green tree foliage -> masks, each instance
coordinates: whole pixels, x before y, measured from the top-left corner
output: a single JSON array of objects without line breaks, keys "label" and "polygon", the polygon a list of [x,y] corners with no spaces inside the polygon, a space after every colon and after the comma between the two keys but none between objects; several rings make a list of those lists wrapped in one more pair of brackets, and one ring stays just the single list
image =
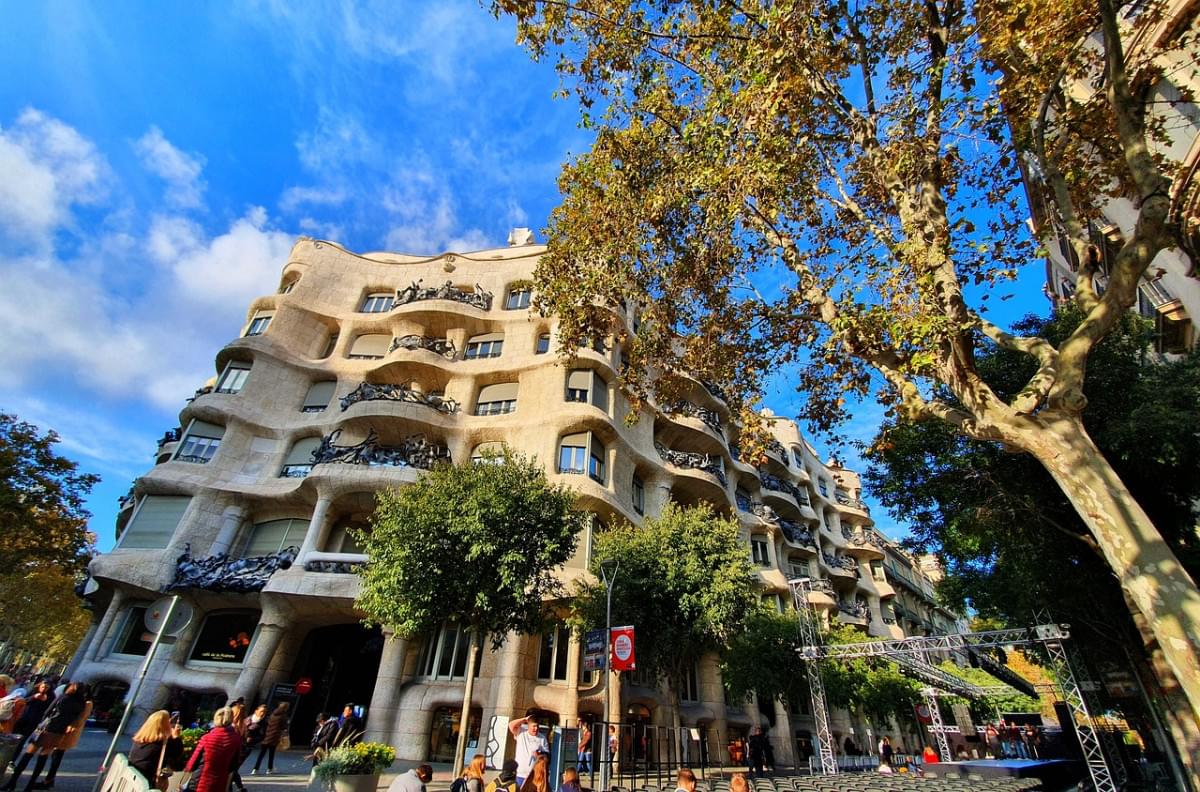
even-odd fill
[{"label": "green tree foliage", "polygon": [[[943,421],[960,434],[1031,454],[1052,474],[1155,635],[1197,714],[1200,708],[1200,592],[1080,422],[1089,357],[1137,298],[1138,283],[1157,254],[1184,241],[1184,211],[1172,205],[1174,165],[1152,155],[1152,143],[1162,130],[1150,99],[1156,61],[1188,57],[1195,38],[1145,35],[1135,56],[1125,53],[1117,4],[1107,0],[836,2],[817,0],[652,3],[644,0],[493,0],[493,9],[516,16],[519,36],[535,57],[553,55],[595,138],[591,149],[565,166],[559,179],[563,198],[548,227],[548,250],[536,273],[540,306],[558,317],[557,337],[566,356],[593,337],[614,336],[628,362],[620,382],[635,398],[668,403],[691,385],[684,373],[717,382],[748,427],[764,380],[787,371],[806,398],[802,416],[825,428],[839,420],[847,394],[871,394],[908,417]],[[1073,300],[1088,317],[1060,342],[1007,331],[986,319],[986,301],[1022,267],[1040,259],[1039,245],[1061,228],[1080,263]],[[1102,258],[1088,231],[1117,196],[1131,209],[1130,232],[1111,262],[1108,288],[1100,295],[1091,283]],[[977,368],[983,338],[1032,360],[1032,375],[1012,393],[995,392]],[[1043,239],[1029,237],[1018,166],[1024,161]],[[1162,9],[1152,3],[1133,23],[1153,29]],[[635,306],[641,315],[636,334],[626,316]]]},{"label": "green tree foliage", "polygon": [[77,464],[56,453],[57,433],[45,432],[13,415],[0,413],[0,536],[4,549],[0,554],[0,623],[13,627],[15,642],[30,650],[63,659],[68,658],[85,633],[90,620],[74,592],[77,577],[84,572],[94,550],[94,535],[87,530],[88,514],[83,501],[100,477],[78,472]]},{"label": "green tree foliage", "polygon": [[[947,696],[942,699],[943,704],[967,703],[977,721],[994,720],[1004,713],[1039,713],[1043,711],[1042,703],[1037,699],[1013,691],[1006,695],[992,696],[979,700],[967,701],[956,696]],[[970,667],[960,667],[952,662],[946,661],[938,665],[942,670],[959,677],[972,684],[982,687],[996,686],[999,682],[984,670]],[[1054,714],[1051,706],[1050,713]]]},{"label": "green tree foliage", "polygon": [[[860,709],[876,722],[885,722],[889,719],[911,719],[914,706],[920,701],[920,684],[902,674],[895,663],[872,658],[856,658],[845,660],[828,660],[821,663],[821,671],[829,704],[833,708]],[[831,644],[858,643],[868,639],[857,629],[847,626],[839,626],[829,631],[823,640]]]},{"label": "green tree foliage", "polygon": [[[898,520],[912,526],[911,544],[920,550],[938,552],[948,572],[938,594],[956,609],[968,604],[979,613],[1012,624],[1028,624],[1043,605],[1053,604],[1055,617],[1089,633],[1078,637],[1111,652],[1110,640],[1125,641],[1132,628],[1120,590],[1086,527],[1050,476],[1033,459],[962,437],[943,424],[895,419],[886,422],[866,454],[871,464],[863,480]],[[1195,354],[1174,362],[1147,361],[1147,325],[1128,315],[1093,353],[1092,373],[1084,387],[1089,406],[1083,415],[1084,424],[1193,576],[1200,571],[1200,539],[1197,535],[1195,504],[1200,494],[1200,358]],[[1031,374],[1028,357],[992,345],[979,357],[979,372],[998,393],[1016,393]],[[1083,318],[1077,310],[1061,310],[1051,319],[1028,318],[1019,324],[1022,332],[1043,336],[1055,342],[1069,335]]]},{"label": "green tree foliage", "polygon": [[666,680],[677,696],[684,672],[706,652],[719,650],[743,630],[748,618],[759,607],[757,579],[736,519],[716,515],[708,505],[684,507],[669,502],[660,515],[647,518],[640,527],[625,523],[613,525],[594,538],[592,570],[598,580],[581,584],[577,593],[575,622],[583,629],[604,628],[606,616],[606,588],[599,581],[600,565],[611,559],[621,564],[613,594],[612,614],[615,625],[630,624],[636,626],[636,655],[638,667]]},{"label": "green tree foliage", "polygon": [[413,484],[380,492],[369,530],[358,535],[369,559],[362,571],[362,587],[356,605],[371,623],[380,624],[407,638],[427,633],[449,619],[469,626],[474,633],[498,646],[509,632],[532,633],[543,625],[543,603],[562,594],[555,572],[573,554],[583,516],[574,510],[572,490],[548,483],[543,468],[531,459],[508,453],[501,457],[489,457],[486,462],[438,466]]},{"label": "green tree foliage", "polygon": [[33,568],[51,566],[71,574],[84,571],[94,549],[94,537],[87,529],[88,514],[83,505],[85,497],[99,479],[97,475],[79,473],[75,463],[56,453],[55,447],[60,438],[52,431],[43,433],[34,425],[21,421],[14,415],[0,413],[0,529],[3,533],[4,552],[0,554],[0,574],[20,573]]}]

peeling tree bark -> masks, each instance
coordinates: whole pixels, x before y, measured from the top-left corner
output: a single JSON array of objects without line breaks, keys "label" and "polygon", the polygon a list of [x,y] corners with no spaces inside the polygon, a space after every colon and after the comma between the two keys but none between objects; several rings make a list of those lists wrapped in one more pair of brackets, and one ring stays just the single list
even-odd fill
[{"label": "peeling tree bark", "polygon": [[1131,604],[1143,618],[1189,704],[1193,722],[1200,711],[1200,592],[1167,544],[1075,416],[1044,413],[1035,419],[1041,431],[1024,427],[1018,434],[1017,443],[1039,460],[1057,482],[1091,532]]}]

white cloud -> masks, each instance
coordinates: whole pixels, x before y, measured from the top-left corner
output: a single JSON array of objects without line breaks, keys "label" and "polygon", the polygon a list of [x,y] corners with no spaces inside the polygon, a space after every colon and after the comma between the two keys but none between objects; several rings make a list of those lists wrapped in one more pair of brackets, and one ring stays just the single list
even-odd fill
[{"label": "white cloud", "polygon": [[93,204],[104,196],[107,188],[108,166],[92,144],[70,127],[33,109],[25,109],[8,131],[0,129],[0,229],[10,239],[44,251],[51,245],[53,232],[67,221],[72,204]]},{"label": "white cloud", "polygon": [[256,296],[271,292],[294,241],[291,235],[268,228],[265,210],[261,207],[252,207],[244,217],[234,222],[226,232],[179,256],[173,268],[177,281],[182,288],[182,295],[194,302],[215,307],[238,306],[239,311]]},{"label": "white cloud", "polygon": [[160,129],[155,126],[133,144],[145,168],[167,182],[166,198],[168,202],[180,208],[200,208],[203,203],[202,196],[206,186],[201,176],[205,159],[197,155],[190,155],[181,151],[167,140]]},{"label": "white cloud", "polygon": [[291,187],[286,190],[282,196],[279,203],[281,210],[291,212],[302,206],[335,206],[344,203],[348,197],[347,193],[341,189],[326,189],[314,187]]}]

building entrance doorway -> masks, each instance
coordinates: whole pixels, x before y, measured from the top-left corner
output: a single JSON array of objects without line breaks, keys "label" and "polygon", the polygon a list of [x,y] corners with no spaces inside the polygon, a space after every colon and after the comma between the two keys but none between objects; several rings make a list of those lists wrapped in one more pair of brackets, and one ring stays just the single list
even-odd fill
[{"label": "building entrance doorway", "polygon": [[312,691],[297,700],[291,722],[291,737],[294,743],[308,745],[319,712],[339,716],[346,704],[352,703],[366,710],[373,693],[383,648],[383,636],[378,628],[368,629],[357,623],[319,627],[309,632],[297,656],[289,683],[305,677],[312,680]]}]

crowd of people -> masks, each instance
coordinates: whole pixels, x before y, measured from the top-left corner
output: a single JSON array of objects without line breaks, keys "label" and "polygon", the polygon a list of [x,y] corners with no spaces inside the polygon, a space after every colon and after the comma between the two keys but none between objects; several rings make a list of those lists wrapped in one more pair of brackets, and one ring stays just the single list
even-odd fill
[{"label": "crowd of people", "polygon": [[[52,789],[65,753],[77,746],[83,727],[93,708],[90,689],[86,684],[65,682],[47,678],[18,682],[8,674],[0,674],[0,734],[11,735],[7,739],[15,744],[12,772],[1,789],[7,792],[14,792],[32,762],[33,770],[25,780],[24,790]],[[40,777],[45,769],[45,778]]]}]

